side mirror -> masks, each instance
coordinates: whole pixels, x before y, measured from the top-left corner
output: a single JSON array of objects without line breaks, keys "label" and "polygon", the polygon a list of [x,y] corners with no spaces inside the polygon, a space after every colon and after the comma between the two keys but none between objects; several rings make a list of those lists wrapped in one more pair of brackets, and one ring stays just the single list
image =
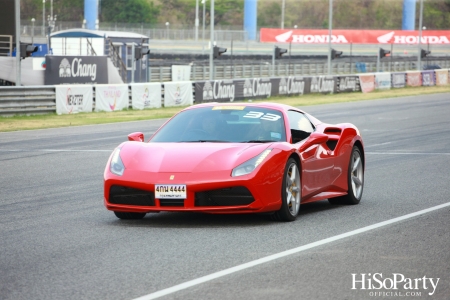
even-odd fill
[{"label": "side mirror", "polygon": [[304,144],[300,146],[299,150],[300,152],[305,150],[310,147],[314,145],[325,143],[327,142],[329,138],[328,135],[321,133],[313,132],[309,137],[304,143]]},{"label": "side mirror", "polygon": [[144,142],[144,134],[141,132],[135,132],[128,135],[128,140],[131,141]]}]

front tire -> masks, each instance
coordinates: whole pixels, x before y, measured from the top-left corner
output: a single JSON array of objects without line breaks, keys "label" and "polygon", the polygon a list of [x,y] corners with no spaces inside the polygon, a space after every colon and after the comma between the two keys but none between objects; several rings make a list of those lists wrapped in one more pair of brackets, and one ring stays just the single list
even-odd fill
[{"label": "front tire", "polygon": [[145,217],[146,213],[140,213],[124,212],[120,212],[114,211],[114,215],[115,214],[117,218],[121,219],[130,220],[134,220],[141,219]]},{"label": "front tire", "polygon": [[280,210],[276,212],[272,215],[272,219],[282,221],[288,221],[286,222],[294,221],[299,213],[301,197],[301,185],[299,168],[297,162],[292,158],[290,158],[287,163],[285,169],[283,178],[282,189],[282,204]]},{"label": "front tire", "polygon": [[337,197],[328,199],[331,204],[347,204],[354,205],[359,203],[362,197],[363,190],[364,184],[364,169],[361,152],[359,148],[354,145],[350,159],[347,178],[348,180],[348,194],[344,196]]}]

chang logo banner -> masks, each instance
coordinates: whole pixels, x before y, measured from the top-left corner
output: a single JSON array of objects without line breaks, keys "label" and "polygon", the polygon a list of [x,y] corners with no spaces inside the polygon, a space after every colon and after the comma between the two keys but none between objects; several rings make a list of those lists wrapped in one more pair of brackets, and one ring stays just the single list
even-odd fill
[{"label": "chang logo banner", "polygon": [[334,93],[336,90],[336,82],[335,77],[331,76],[316,76],[311,78],[311,93]]},{"label": "chang logo banner", "polygon": [[310,77],[309,77],[288,76],[290,77],[284,77],[280,78],[278,86],[278,91],[279,95],[301,95],[305,94],[310,93],[311,79]]},{"label": "chang logo banner", "polygon": [[337,76],[336,79],[337,91],[338,93],[343,92],[352,92],[361,91],[360,83],[359,81],[359,77],[357,76]]},{"label": "chang logo banner", "polygon": [[46,57],[45,84],[48,85],[71,84],[104,84],[108,83],[107,56],[56,56],[52,55]]},{"label": "chang logo banner", "polygon": [[195,103],[208,102],[231,102],[235,100],[236,90],[236,86],[233,80],[213,80],[215,81],[197,82],[195,84]]}]

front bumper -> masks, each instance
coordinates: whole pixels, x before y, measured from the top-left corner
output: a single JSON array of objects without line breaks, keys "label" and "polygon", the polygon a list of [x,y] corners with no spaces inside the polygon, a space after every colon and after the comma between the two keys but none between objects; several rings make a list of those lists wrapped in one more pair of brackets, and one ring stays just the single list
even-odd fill
[{"label": "front bumper", "polygon": [[[249,213],[275,211],[281,207],[281,182],[282,174],[265,174],[269,171],[260,170],[254,174],[236,177],[231,177],[229,171],[204,173],[151,173],[139,171],[126,171],[123,176],[116,176],[105,169],[104,196],[104,204],[108,210],[124,212],[149,212],[172,211],[183,211],[217,213]],[[185,184],[187,189],[186,199],[161,199],[155,198],[155,184]]]}]

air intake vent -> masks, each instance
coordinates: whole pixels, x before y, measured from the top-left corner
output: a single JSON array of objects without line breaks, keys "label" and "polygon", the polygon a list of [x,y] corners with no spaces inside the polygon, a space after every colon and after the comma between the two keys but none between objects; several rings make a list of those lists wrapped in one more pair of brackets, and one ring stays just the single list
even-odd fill
[{"label": "air intake vent", "polygon": [[242,205],[242,206],[251,204],[255,200],[250,192],[246,187],[239,186],[228,188],[195,193],[195,206],[238,206]]},{"label": "air intake vent", "polygon": [[154,197],[154,193],[152,192],[135,189],[126,187],[113,185],[110,189],[109,202],[115,204],[133,205],[140,206],[155,206]]},{"label": "air intake vent", "polygon": [[163,207],[183,207],[184,205],[184,199],[160,199],[160,206]]},{"label": "air intake vent", "polygon": [[341,129],[337,128],[326,128],[324,131],[325,134],[338,135],[342,134],[341,133]]}]

